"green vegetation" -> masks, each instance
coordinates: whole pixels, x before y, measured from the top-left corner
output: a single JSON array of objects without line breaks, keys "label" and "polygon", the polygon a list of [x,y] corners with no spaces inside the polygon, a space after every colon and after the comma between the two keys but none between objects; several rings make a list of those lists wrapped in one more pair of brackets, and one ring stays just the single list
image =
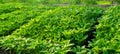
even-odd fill
[{"label": "green vegetation", "polygon": [[[26,24],[22,26],[11,34],[12,35],[6,36],[1,37],[1,43],[0,41],[1,46],[5,49],[14,50],[18,53],[23,53],[25,50],[25,53],[34,53],[38,54],[43,53],[57,53],[61,54],[69,52],[71,48],[70,46],[75,45],[80,45],[82,46],[85,41],[85,40],[88,36],[88,34],[84,34],[89,30],[90,30],[91,26],[95,23],[95,21],[102,13],[102,9],[98,8],[91,7],[87,7],[71,6],[68,7],[64,6],[66,7],[61,7],[54,9],[56,10],[51,10],[43,13],[42,15],[37,17],[37,18],[31,20]],[[20,26],[20,24],[18,25],[19,24],[10,27],[14,28],[16,26]],[[13,19],[16,20],[18,22],[19,22],[18,19]],[[2,32],[6,33],[4,30]],[[22,22],[25,20],[21,20]],[[28,14],[26,17],[29,16]],[[41,50],[36,50],[39,49]],[[13,22],[12,20],[11,22]],[[89,15],[90,14],[92,15]],[[75,41],[77,42],[74,42]]]},{"label": "green vegetation", "polygon": [[120,17],[119,11],[120,13],[120,6],[114,6],[116,7],[112,7],[105,11],[105,12],[101,20],[99,20],[99,23],[96,27],[96,34],[95,32],[96,35],[94,40],[92,41],[94,42],[89,45],[93,47],[92,49],[97,53],[104,53],[111,54],[109,53],[115,54],[119,54],[120,52],[120,48],[119,50],[120,46],[120,42],[119,44],[120,40],[120,32],[119,34],[120,30],[120,23],[119,22],[120,20],[119,15]]},{"label": "green vegetation", "polygon": [[9,4],[0,4],[0,15],[4,13],[9,13],[13,11],[21,9],[22,7],[21,8],[22,3],[20,4],[16,3],[14,4],[11,3],[7,3]]},{"label": "green vegetation", "polygon": [[0,0],[0,3],[8,3],[15,2],[13,3],[19,2],[20,3],[24,3],[37,4],[45,4],[43,5],[50,4],[78,4],[76,5],[84,4],[88,4],[86,5],[90,4],[88,5],[99,4],[109,4],[109,5],[113,3],[115,3],[119,4],[120,2],[120,0]]},{"label": "green vegetation", "polygon": [[97,4],[102,5],[108,5],[112,4],[112,2],[106,1],[97,1]]},{"label": "green vegetation", "polygon": [[[8,11],[7,12],[10,12],[10,13],[5,13],[5,14],[2,14],[0,15],[0,24],[1,26],[0,26],[0,36],[2,36],[2,35],[7,35],[10,34],[13,31],[18,28],[22,25],[28,22],[30,19],[35,18],[37,15],[40,15],[43,12],[50,9],[50,8],[47,7],[33,7],[33,6],[29,6],[30,7],[22,5],[22,6],[19,6],[19,10],[12,11],[12,8],[10,8],[7,10],[6,6],[8,7],[11,7],[11,5],[7,6],[8,4],[7,5],[5,4],[6,6],[3,5],[3,7],[4,9],[3,10],[4,10],[4,12]],[[18,6],[18,4],[14,4],[14,5]],[[14,7],[13,9],[15,9]],[[2,13],[2,10],[1,10]],[[12,5],[13,6],[13,5]],[[12,12],[11,11],[12,11]]]},{"label": "green vegetation", "polygon": [[[30,0],[1,0],[0,3],[1,3],[0,6],[0,54],[120,54],[120,39],[119,35],[120,37],[119,31],[120,33],[120,22],[119,24],[120,18],[119,19],[120,15],[119,13],[120,11],[120,6],[113,6],[110,4],[118,4],[119,1],[115,0],[95,0],[97,1],[91,0],[66,0],[61,0],[55,1],[57,0],[52,0],[52,3],[50,0],[44,1],[46,0],[36,0],[33,2]],[[111,5],[111,7],[105,8],[98,7],[94,6],[92,6],[93,4],[106,5]],[[76,5],[72,5],[66,6],[66,4],[78,4]],[[56,4],[62,4],[62,6],[56,6]],[[87,4],[87,6],[86,6],[82,4]],[[53,6],[50,4],[54,4]]]}]

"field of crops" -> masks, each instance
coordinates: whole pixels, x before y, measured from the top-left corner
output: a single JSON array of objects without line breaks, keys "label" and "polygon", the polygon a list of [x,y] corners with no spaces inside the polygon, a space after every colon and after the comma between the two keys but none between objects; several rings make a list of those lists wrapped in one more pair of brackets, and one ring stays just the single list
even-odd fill
[{"label": "field of crops", "polygon": [[105,9],[100,7],[82,6],[58,6],[33,6],[27,5],[20,3],[9,3],[5,4],[0,4],[0,54],[120,54],[120,11],[120,6],[113,6]]}]

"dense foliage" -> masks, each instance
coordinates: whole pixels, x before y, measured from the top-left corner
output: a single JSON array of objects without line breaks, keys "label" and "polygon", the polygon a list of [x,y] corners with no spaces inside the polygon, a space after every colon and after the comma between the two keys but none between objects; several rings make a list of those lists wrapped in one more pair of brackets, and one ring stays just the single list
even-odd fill
[{"label": "dense foliage", "polygon": [[[53,8],[43,7],[38,7],[28,6],[30,7],[19,4],[5,4],[0,6],[1,8],[1,10],[0,10],[2,14],[0,16],[0,26],[1,24],[0,29],[0,36],[4,35],[8,35],[9,34],[13,31],[18,28],[22,25],[26,23],[33,18],[34,18],[38,15],[39,15],[43,12],[50,9],[54,9]],[[16,7],[17,6],[19,7]],[[7,12],[9,13],[6,13]]]},{"label": "dense foliage", "polygon": [[111,3],[108,5],[113,4],[120,4],[120,0],[0,0],[0,3],[4,3],[17,2],[26,3],[28,3],[32,4],[30,3],[35,4],[45,4],[43,5],[48,4],[78,4],[76,5],[83,4],[88,4],[86,5],[90,4],[88,5],[95,4],[100,4],[98,3],[102,1],[103,3],[101,4],[107,3]]},{"label": "dense foliage", "polygon": [[22,4],[14,3],[16,4],[9,3],[7,4],[0,4],[0,15],[4,13],[9,13],[13,11],[18,10],[22,8],[22,6],[21,8]]},{"label": "dense foliage", "polygon": [[94,42],[89,45],[93,47],[92,49],[93,49],[95,53],[102,53],[111,54],[109,53],[115,54],[119,54],[120,52],[120,32],[119,34],[120,30],[120,22],[119,24],[120,20],[120,17],[119,19],[120,15],[120,6],[116,6],[112,7],[105,11],[104,16],[103,14],[102,19],[99,20],[99,23],[96,27],[96,34],[95,32],[96,35],[94,40],[92,41]]},{"label": "dense foliage", "polygon": [[119,30],[120,25],[119,20],[120,22],[120,16],[119,11],[120,13],[120,6],[114,6],[109,8],[105,10],[101,8],[97,7],[85,6],[61,6],[57,7],[51,6],[50,7],[46,6],[34,6],[26,5],[22,3],[7,3],[5,4],[0,4],[0,49],[9,54],[119,54],[120,52],[120,39],[119,35],[120,29]]},{"label": "dense foliage", "polygon": [[[1,36],[2,36],[0,40],[1,40],[0,44],[3,49],[11,50],[15,50],[17,54],[18,53],[23,53],[25,51],[26,51],[25,53],[37,53],[35,54],[44,53],[67,53],[72,48],[69,46],[74,45],[76,45],[74,44],[82,46],[85,41],[85,40],[88,36],[89,35],[85,34],[95,22],[96,19],[101,15],[102,11],[100,8],[88,7],[70,6],[64,6],[66,7],[61,7],[57,8],[54,10],[50,10],[45,12],[40,15],[41,12],[38,12],[42,9],[37,9],[37,13],[35,8],[35,10],[28,7],[27,8],[29,9],[22,11],[22,9],[20,10],[14,11],[10,13],[6,14],[1,14],[1,32]],[[27,22],[29,19],[30,21],[27,23]],[[29,8],[31,9],[30,11]],[[13,33],[8,33],[11,32]],[[7,35],[9,36],[4,36]],[[23,9],[25,9],[24,7]],[[25,22],[26,24],[24,24]],[[90,14],[92,15],[89,15]],[[37,16],[38,15],[40,16]],[[77,42],[74,42],[75,41]],[[37,50],[38,49],[40,50]]]}]

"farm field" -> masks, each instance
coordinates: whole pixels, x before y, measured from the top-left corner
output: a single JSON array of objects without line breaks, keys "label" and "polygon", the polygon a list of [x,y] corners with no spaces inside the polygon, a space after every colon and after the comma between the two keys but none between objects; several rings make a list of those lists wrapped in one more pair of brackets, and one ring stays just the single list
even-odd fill
[{"label": "farm field", "polygon": [[113,6],[106,8],[99,7],[93,6],[80,6],[76,5],[64,6],[36,6],[26,5],[22,3],[6,3],[4,4],[0,4],[0,54],[120,54],[120,6]]}]

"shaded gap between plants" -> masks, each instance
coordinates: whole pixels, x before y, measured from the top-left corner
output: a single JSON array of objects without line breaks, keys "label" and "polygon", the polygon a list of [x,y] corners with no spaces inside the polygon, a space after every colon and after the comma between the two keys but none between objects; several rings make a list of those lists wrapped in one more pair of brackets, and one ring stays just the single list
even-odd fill
[{"label": "shaded gap between plants", "polygon": [[86,48],[88,48],[89,42],[88,44],[89,40],[91,43],[92,39],[96,38],[95,37],[94,32],[96,32],[96,27],[95,26],[99,24],[97,20],[92,26],[89,31],[88,31],[84,34],[89,36],[86,38],[84,43],[82,44],[85,45]]},{"label": "shaded gap between plants", "polygon": [[91,29],[84,34],[84,35],[88,35],[88,36],[85,40],[85,42],[81,45],[84,46],[89,49],[91,49],[91,47],[88,47],[90,41],[91,42],[94,38],[95,39],[96,34],[95,36],[96,29],[96,25],[100,24],[99,23],[98,20],[102,18],[104,10],[103,10],[101,14],[97,16],[96,20],[95,18],[95,23],[93,23],[93,25],[89,28]]},{"label": "shaded gap between plants", "polygon": [[[72,49],[77,46],[81,46],[79,47],[84,46],[85,46],[85,48],[91,49],[91,47],[88,47],[90,41],[91,43],[92,39],[95,39],[95,35],[94,32],[96,32],[96,25],[100,24],[99,23],[98,20],[102,17],[104,10],[103,11],[99,16],[98,15],[96,20],[95,18],[95,21],[92,26],[91,26],[89,31],[85,32],[84,36],[85,35],[89,35],[88,36],[82,43],[82,45],[79,45],[75,43],[71,40],[70,44],[71,43],[74,43],[73,47],[72,45],[71,47]],[[76,52],[70,51],[68,52],[66,53],[68,54],[76,54]]]},{"label": "shaded gap between plants", "polygon": [[15,54],[17,53],[13,50],[6,50],[1,48],[3,47],[0,47],[0,54]]},{"label": "shaded gap between plants", "polygon": [[6,51],[1,48],[0,49],[0,54],[8,54]]},{"label": "shaded gap between plants", "polygon": [[[85,46],[86,48],[90,49],[90,47],[88,47],[89,44],[88,41],[92,41],[92,39],[94,39],[95,38],[94,32],[96,31],[95,25],[98,25],[99,24],[97,20],[95,23],[91,26],[90,30],[85,33],[84,35],[88,35],[88,37],[85,39],[85,41],[82,42],[82,45],[78,45],[78,44],[74,43],[75,45],[71,46],[72,48],[77,46]],[[76,52],[71,51],[67,52],[67,54],[76,54]],[[72,43],[73,43],[73,42]]]}]

